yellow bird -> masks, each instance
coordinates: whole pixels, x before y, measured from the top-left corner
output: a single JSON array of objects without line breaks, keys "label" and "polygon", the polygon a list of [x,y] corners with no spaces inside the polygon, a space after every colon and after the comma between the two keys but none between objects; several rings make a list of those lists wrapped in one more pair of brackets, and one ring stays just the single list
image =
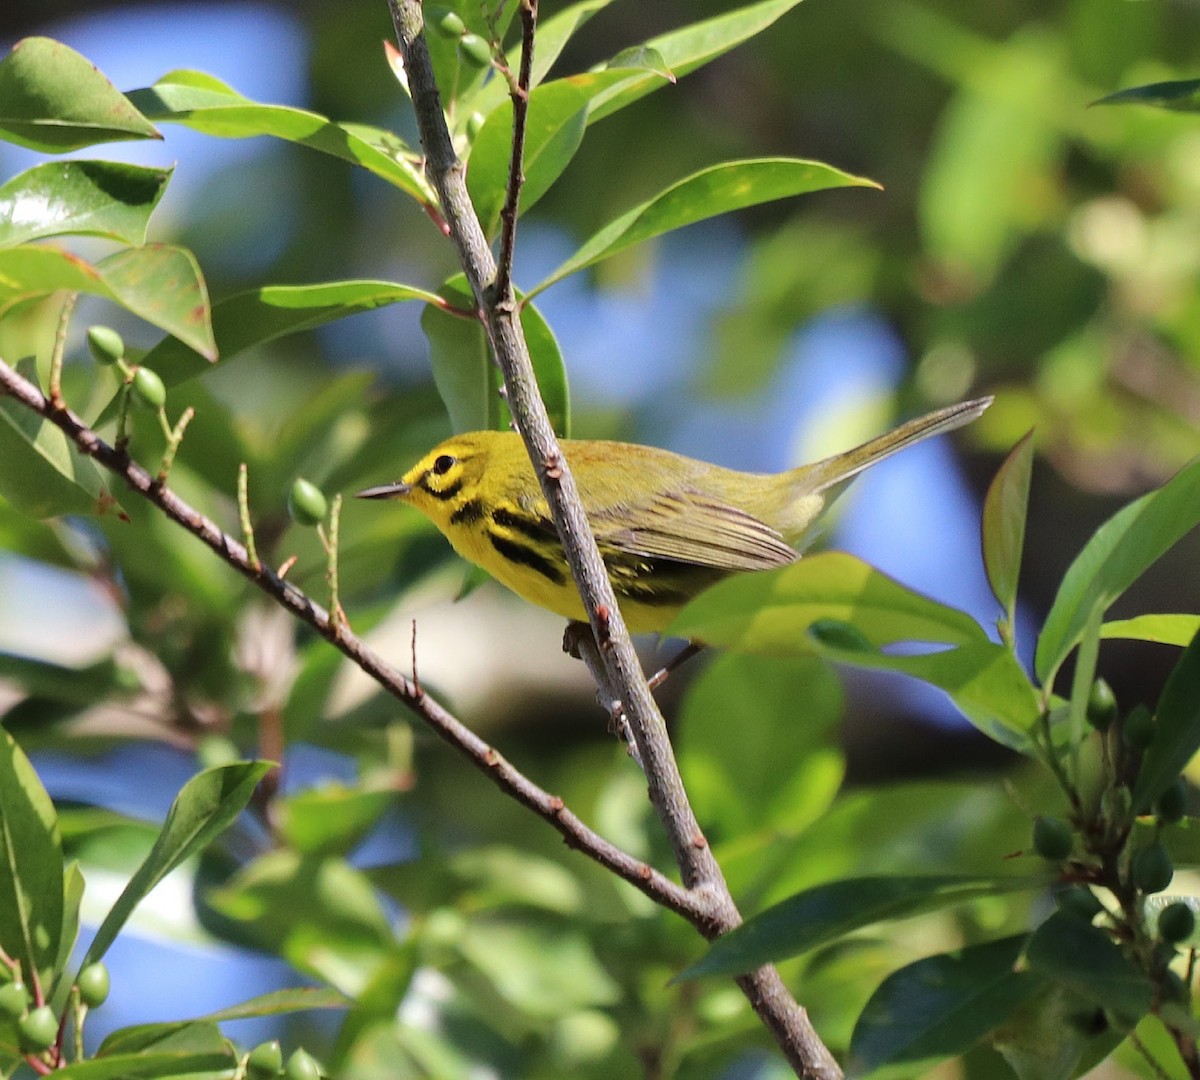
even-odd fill
[{"label": "yellow bird", "polygon": [[[851,450],[777,474],[754,474],[732,470],[648,446],[596,440],[562,440],[559,444],[572,472],[627,625],[632,632],[662,632],[688,601],[708,586],[734,573],[786,566],[799,557],[796,549],[840,486],[867,467],[919,441],[956,429],[978,417],[993,401],[989,396],[931,412]],[[482,431],[453,436],[431,450],[396,482],[359,492],[361,499],[401,499],[427,516],[463,558],[479,566],[524,599],[571,620],[587,619],[545,500],[520,437],[514,432]]]}]

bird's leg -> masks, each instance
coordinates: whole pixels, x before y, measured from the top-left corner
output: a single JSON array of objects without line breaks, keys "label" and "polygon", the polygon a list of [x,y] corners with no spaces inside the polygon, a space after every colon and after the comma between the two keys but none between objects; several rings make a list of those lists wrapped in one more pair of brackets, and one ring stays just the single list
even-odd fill
[{"label": "bird's leg", "polygon": [[663,684],[673,671],[705,648],[704,642],[691,641],[652,676],[648,679],[648,686],[653,691]]}]

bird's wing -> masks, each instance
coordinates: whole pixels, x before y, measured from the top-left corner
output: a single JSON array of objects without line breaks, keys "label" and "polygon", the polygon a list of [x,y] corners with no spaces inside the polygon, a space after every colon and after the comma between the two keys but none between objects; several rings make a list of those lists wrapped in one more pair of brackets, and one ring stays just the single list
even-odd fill
[{"label": "bird's wing", "polygon": [[676,562],[728,571],[761,570],[784,566],[799,557],[777,531],[745,511],[693,490],[681,490],[667,493],[656,493],[648,502],[636,505],[624,504],[592,513],[589,518],[598,542],[634,556],[672,560]]}]

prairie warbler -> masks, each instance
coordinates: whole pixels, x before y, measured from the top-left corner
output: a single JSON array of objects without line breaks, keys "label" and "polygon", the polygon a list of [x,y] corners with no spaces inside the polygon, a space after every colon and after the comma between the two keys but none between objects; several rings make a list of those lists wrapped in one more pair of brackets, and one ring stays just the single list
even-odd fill
[{"label": "prairie warbler", "polygon": [[[733,573],[782,567],[799,557],[795,549],[837,489],[861,470],[921,440],[955,429],[979,416],[993,400],[987,396],[932,412],[848,451],[777,474],[753,474],[723,468],[657,448],[608,441],[563,440],[559,443],[573,474],[627,625],[634,632],[661,632],[685,603],[711,584]],[[403,500],[427,516],[465,559],[479,566],[528,601],[574,621],[587,619],[549,512],[521,438],[514,432],[483,431],[452,436],[430,451],[397,482],[358,493],[361,498]]]}]

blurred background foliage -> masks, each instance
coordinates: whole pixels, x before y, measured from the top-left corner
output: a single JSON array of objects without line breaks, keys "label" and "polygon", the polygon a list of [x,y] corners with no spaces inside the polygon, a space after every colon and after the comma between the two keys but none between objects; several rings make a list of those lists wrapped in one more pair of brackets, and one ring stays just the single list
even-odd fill
[{"label": "blurred background foliage", "polygon": [[[1088,103],[1123,86],[1193,75],[1200,7],[1133,0],[971,4],[955,0],[807,2],[730,55],[590,128],[579,155],[521,227],[516,281],[530,286],[601,225],[680,176],[723,158],[780,154],[815,158],[882,183],[774,204],[636,248],[550,290],[539,303],[561,343],[572,385],[573,433],[663,444],[733,466],[771,468],[847,445],[901,415],[987,391],[997,404],[946,448],[864,479],[825,542],[853,548],[907,583],[994,621],[977,563],[979,495],[1005,450],[1034,425],[1038,449],[1021,600],[1034,626],[1083,540],[1121,503],[1164,480],[1200,449],[1200,124],[1186,114]],[[280,790],[144,914],[138,932],[111,954],[116,991],[100,1023],[170,1018],[305,975],[335,984],[359,1001],[345,1027],[295,1026],[339,1076],[776,1076],[781,1068],[736,990],[722,982],[665,985],[702,947],[689,929],[563,848],[552,832],[498,794],[190,539],[131,498],[120,499],[129,519],[31,522],[0,503],[0,711],[60,802],[69,851],[82,859],[92,895],[134,863],[152,836],[136,820],[158,815],[197,762],[256,752],[284,760]],[[664,695],[696,806],[739,899],[749,911],[819,880],[892,869],[991,873],[1028,839],[1027,809],[1051,800],[1048,787],[926,695],[877,676],[848,679],[824,666],[715,657],[670,682]],[[342,592],[353,626],[404,667],[415,658],[423,683],[609,838],[665,867],[669,860],[635,768],[608,736],[579,665],[558,653],[558,623],[486,585],[455,605],[464,569],[416,514],[348,503],[342,521]],[[237,463],[248,462],[260,551],[275,564],[296,553],[292,579],[321,596],[324,559],[314,536],[288,523],[285,494],[298,474],[345,493],[393,478],[449,428],[431,381],[417,305],[409,303],[276,341],[171,390],[170,409],[198,409],[172,478],[184,497],[232,528]],[[453,251],[410,199],[330,158],[276,142],[225,143],[171,128],[156,160],[180,162],[152,233],[195,250],[214,299],[255,285],[379,277],[434,288],[455,269]],[[393,32],[382,0],[296,5],[46,3],[0,10],[0,41],[45,32],[79,49],[127,91],[179,66],[207,69],[252,96],[412,133],[411,119],[379,47]],[[1029,900],[996,898],[880,930],[783,966],[785,975],[831,1045],[844,1050],[854,1017],[884,974],[919,956],[1026,926]],[[573,41],[555,71],[580,70],[661,31],[728,9],[716,0],[608,6]],[[1114,611],[1198,610],[1200,548],[1189,538]],[[1174,650],[1110,641],[1099,664],[1123,704],[1155,701]],[[45,358],[57,310],[46,303],[5,324],[0,352]],[[67,366],[66,397],[85,414],[110,396],[87,362]],[[159,334],[98,304],[82,304],[76,327],[101,317],[145,349]],[[972,1077],[1011,1075],[996,1053],[981,1049],[955,1068]],[[147,424],[132,449],[154,461],[156,435]],[[5,177],[34,159],[4,146]],[[182,995],[163,989],[162,963],[179,973]],[[1108,1075],[1146,1070],[1132,1054]]]}]

